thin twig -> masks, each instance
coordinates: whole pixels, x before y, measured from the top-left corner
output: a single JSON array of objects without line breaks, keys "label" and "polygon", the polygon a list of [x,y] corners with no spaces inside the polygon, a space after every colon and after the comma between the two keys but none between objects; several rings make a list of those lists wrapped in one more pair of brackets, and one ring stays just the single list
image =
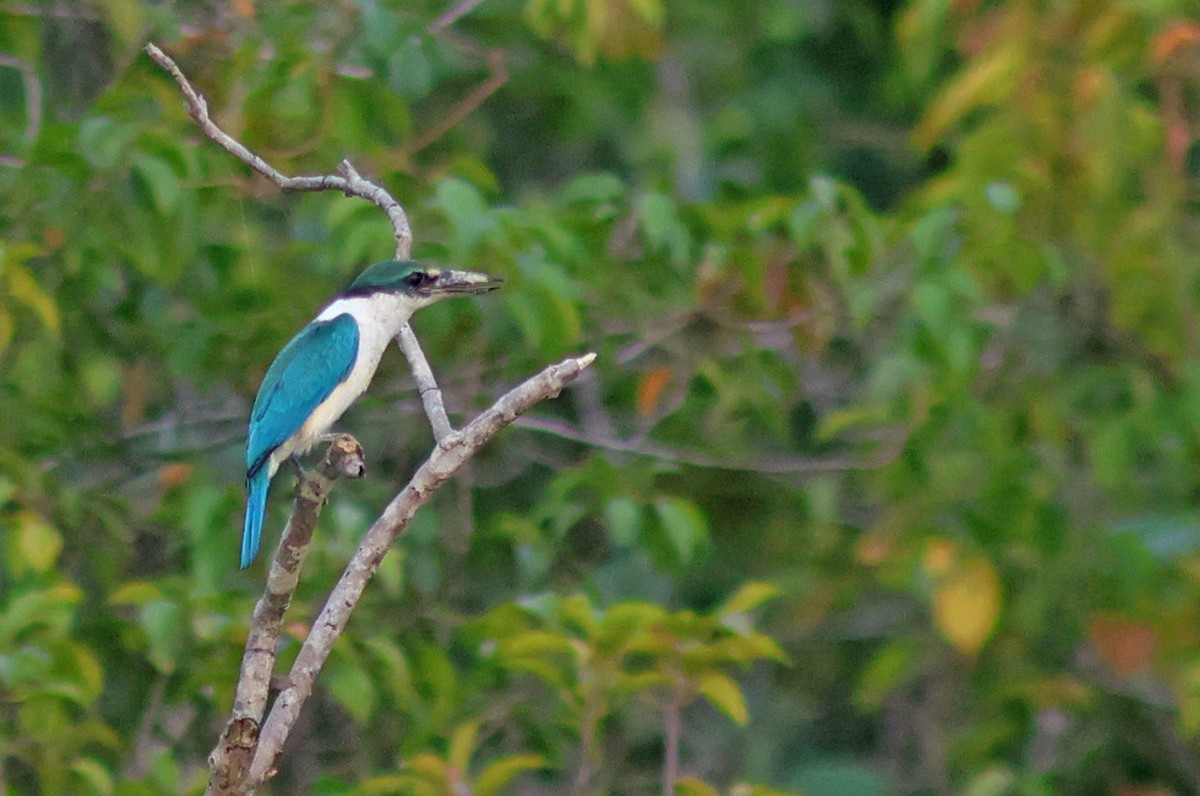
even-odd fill
[{"label": "thin twig", "polygon": [[743,471],[770,474],[849,471],[880,467],[892,461],[902,450],[905,436],[898,433],[894,439],[886,439],[874,453],[868,456],[851,456],[839,455],[804,457],[780,456],[766,456],[754,459],[740,460],[675,449],[645,440],[627,440],[601,434],[585,432],[561,422],[541,417],[524,417],[515,423],[518,427],[549,434],[601,449],[653,458],[674,463],[704,468]]},{"label": "thin twig", "polygon": [[332,593],[304,643],[288,676],[288,686],[278,696],[259,738],[257,751],[249,771],[249,783],[261,783],[272,775],[275,760],[313,687],[314,680],[337,638],[341,635],[368,582],[385,554],[419,508],[429,501],[435,491],[499,431],[536,403],[556,395],[594,361],[596,354],[587,354],[548,367],[503,396],[462,430],[439,442],[431,455],[368,531]]},{"label": "thin twig", "polygon": [[488,77],[428,130],[424,132],[413,142],[405,147],[405,155],[409,157],[429,146],[459,124],[502,86],[507,82],[509,76],[500,50],[490,50],[487,56],[490,72]]},{"label": "thin twig", "polygon": [[153,43],[148,43],[143,50],[174,78],[184,96],[187,111],[208,138],[285,191],[314,191],[335,190],[370,201],[383,210],[391,222],[397,243],[397,259],[408,259],[411,255],[412,236],[407,217],[401,205],[381,187],[361,177],[347,159],[339,164],[336,175],[301,176],[286,176],[222,130],[210,117],[205,99],[195,90],[174,61]]},{"label": "thin twig", "polygon": [[436,442],[442,442],[453,430],[444,407],[442,393],[434,377],[417,339],[409,324],[405,324],[397,335],[397,341],[409,362],[412,374],[426,414],[430,422]]},{"label": "thin twig", "polygon": [[[37,138],[40,133],[43,121],[43,108],[41,86],[35,68],[29,62],[4,54],[0,54],[0,66],[12,68],[20,73],[24,87],[26,115],[26,126],[24,138],[27,145],[31,145]],[[20,158],[9,155],[0,155],[0,165],[15,168],[23,167],[24,161]]]},{"label": "thin twig", "polygon": [[681,729],[681,716],[684,694],[678,693],[673,696],[665,708],[664,723],[664,764],[662,778],[662,790],[663,796],[673,796],[679,775],[679,760]]},{"label": "thin twig", "polygon": [[461,0],[432,22],[427,29],[430,34],[436,35],[473,10],[484,2],[484,0]]}]

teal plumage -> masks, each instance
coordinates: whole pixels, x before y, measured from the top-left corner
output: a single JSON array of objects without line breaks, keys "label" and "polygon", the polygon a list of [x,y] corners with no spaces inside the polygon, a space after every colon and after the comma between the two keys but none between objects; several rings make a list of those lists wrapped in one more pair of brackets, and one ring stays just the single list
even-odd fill
[{"label": "teal plumage", "polygon": [[316,322],[307,326],[286,345],[267,370],[253,407],[246,451],[247,482],[249,496],[242,541],[241,566],[246,568],[256,555],[259,548],[266,500],[271,473],[268,463],[271,454],[299,429],[312,413],[350,373],[358,353],[359,329],[352,316],[344,314],[324,322]]}]

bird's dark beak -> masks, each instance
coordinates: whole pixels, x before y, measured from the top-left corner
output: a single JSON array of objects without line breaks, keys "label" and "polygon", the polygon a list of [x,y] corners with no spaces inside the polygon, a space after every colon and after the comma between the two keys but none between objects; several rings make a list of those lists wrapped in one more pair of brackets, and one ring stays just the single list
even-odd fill
[{"label": "bird's dark beak", "polygon": [[494,291],[502,285],[503,280],[484,273],[458,270],[440,270],[429,272],[429,280],[421,287],[420,291],[429,295],[449,295],[478,294]]}]

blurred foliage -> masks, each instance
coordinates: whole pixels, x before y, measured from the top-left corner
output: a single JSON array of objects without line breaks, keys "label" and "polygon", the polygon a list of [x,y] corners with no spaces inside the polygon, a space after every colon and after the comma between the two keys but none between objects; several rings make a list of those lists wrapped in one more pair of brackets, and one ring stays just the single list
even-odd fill
[{"label": "blurred foliage", "polygon": [[[0,794],[198,793],[231,693],[262,569],[236,570],[245,418],[260,377],[280,345],[361,268],[393,251],[387,222],[374,207],[333,194],[281,195],[198,133],[171,82],[140,51],[152,39],[178,59],[225,128],[286,173],[327,173],[345,156],[404,202],[423,258],[503,275],[502,293],[427,310],[414,324],[459,418],[560,356],[596,350],[592,374],[498,438],[419,516],[389,556],[321,676],[271,793],[656,793],[677,754],[676,794],[1189,793],[1200,790],[1200,279],[1197,262],[1200,7],[1188,2],[539,0],[444,4],[374,0],[155,4],[132,0],[34,4],[0,0],[0,587]],[[361,533],[432,443],[399,354],[343,424],[366,444],[372,477],[334,492],[285,629],[280,662],[286,666]],[[288,508],[281,480],[268,525],[281,528]]]}]

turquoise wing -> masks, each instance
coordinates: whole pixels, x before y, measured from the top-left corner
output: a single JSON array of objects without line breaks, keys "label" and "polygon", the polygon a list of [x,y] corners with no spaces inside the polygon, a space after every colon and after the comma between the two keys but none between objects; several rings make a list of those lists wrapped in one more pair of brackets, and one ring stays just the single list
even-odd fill
[{"label": "turquoise wing", "polygon": [[298,333],[281,351],[267,371],[252,409],[246,452],[247,480],[253,478],[264,466],[272,452],[297,431],[312,413],[350,373],[358,354],[359,336],[357,323],[349,314],[343,314],[329,320],[311,323]]}]

